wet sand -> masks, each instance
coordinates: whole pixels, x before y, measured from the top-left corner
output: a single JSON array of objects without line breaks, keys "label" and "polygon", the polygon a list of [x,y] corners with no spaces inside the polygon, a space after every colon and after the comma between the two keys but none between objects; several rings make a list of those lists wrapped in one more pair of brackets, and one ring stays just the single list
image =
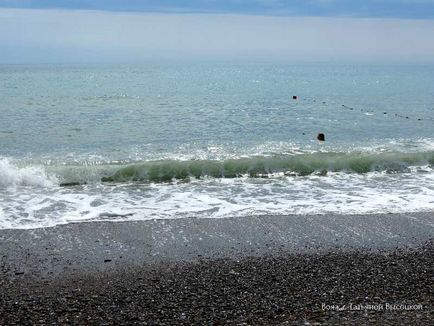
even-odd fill
[{"label": "wet sand", "polygon": [[270,216],[226,219],[189,219],[110,223],[106,222],[84,223],[32,230],[0,230],[1,265],[0,282],[0,324],[139,324],[162,325],[187,324],[277,324],[330,323],[432,324],[434,276],[434,215],[430,213],[378,215]]}]

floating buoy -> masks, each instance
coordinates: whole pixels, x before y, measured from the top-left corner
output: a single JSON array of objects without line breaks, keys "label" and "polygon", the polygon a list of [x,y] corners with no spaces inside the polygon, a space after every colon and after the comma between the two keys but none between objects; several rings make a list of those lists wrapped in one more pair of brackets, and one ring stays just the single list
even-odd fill
[{"label": "floating buoy", "polygon": [[325,141],[325,137],[324,133],[320,133],[317,135],[317,139],[320,141]]}]

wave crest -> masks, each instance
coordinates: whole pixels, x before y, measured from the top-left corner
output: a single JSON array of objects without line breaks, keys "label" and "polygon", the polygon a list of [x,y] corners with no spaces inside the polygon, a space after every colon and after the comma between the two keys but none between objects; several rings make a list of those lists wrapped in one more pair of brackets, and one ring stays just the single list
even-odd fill
[{"label": "wave crest", "polygon": [[245,176],[254,177],[267,177],[274,174],[298,175],[303,176],[314,174],[320,174],[324,175],[330,172],[341,172],[366,173],[376,171],[394,173],[409,172],[410,166],[434,165],[434,152],[425,152],[423,153],[378,153],[374,154],[354,153],[319,153],[264,157],[265,156],[225,160],[226,161],[204,160],[176,161],[174,160],[137,163],[118,168],[116,172],[111,175],[102,177],[102,182],[118,182],[139,181],[162,182],[170,181],[174,179],[187,179],[191,177],[200,178],[206,177],[223,178],[233,178]]},{"label": "wave crest", "polygon": [[43,187],[50,186],[58,182],[55,177],[48,176],[44,168],[36,166],[22,167],[21,168],[13,164],[6,158],[0,158],[0,188],[5,188],[19,186],[39,186]]},{"label": "wave crest", "polygon": [[15,186],[49,186],[54,185],[71,186],[89,183],[110,182],[114,183],[133,182],[169,182],[173,180],[188,180],[192,178],[200,179],[208,177],[215,178],[235,178],[240,177],[263,178],[285,175],[295,176],[326,175],[330,172],[356,173],[361,174],[372,172],[401,173],[411,172],[413,167],[434,166],[434,151],[429,152],[409,153],[392,152],[372,153],[341,153],[321,152],[306,154],[266,156],[260,156],[223,160],[166,160],[139,162],[128,164],[83,165],[69,166],[60,165],[54,166],[34,166],[20,167],[6,159],[0,159],[0,188]]}]

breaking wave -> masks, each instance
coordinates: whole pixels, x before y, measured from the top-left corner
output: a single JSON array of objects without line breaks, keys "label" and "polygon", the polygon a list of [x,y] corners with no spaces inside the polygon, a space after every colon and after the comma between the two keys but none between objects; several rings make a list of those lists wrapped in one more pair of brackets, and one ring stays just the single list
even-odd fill
[{"label": "breaking wave", "polygon": [[394,152],[372,153],[324,153],[320,152],[307,154],[264,156],[260,156],[223,160],[166,160],[138,162],[127,164],[107,164],[64,166],[30,166],[18,167],[6,159],[0,159],[0,187],[17,186],[49,186],[55,184],[70,186],[89,183],[107,182],[112,183],[137,182],[169,182],[173,180],[180,180],[187,181],[191,178],[199,179],[208,177],[215,178],[235,178],[239,177],[266,178],[282,175],[293,176],[326,175],[330,172],[356,173],[360,174],[372,172],[399,173],[411,172],[413,167],[434,166],[434,151],[409,153]]},{"label": "breaking wave", "polygon": [[7,159],[3,158],[4,159],[0,159],[0,188],[12,187],[17,186],[36,186],[43,187],[52,185],[57,183],[56,177],[48,175],[43,167],[35,166],[19,167],[13,164]]},{"label": "breaking wave", "polygon": [[252,177],[268,177],[278,174],[301,176],[316,174],[324,175],[331,172],[367,173],[373,171],[392,173],[410,172],[409,168],[413,166],[434,165],[434,152],[426,152],[424,153],[382,153],[378,154],[348,153],[320,153],[265,157],[255,157],[225,160],[224,161],[208,160],[174,161],[160,161],[137,163],[121,167],[113,174],[102,178],[102,182],[118,182],[139,181],[162,182],[169,181],[173,179],[181,179],[210,177],[219,178],[233,178],[245,176]]}]

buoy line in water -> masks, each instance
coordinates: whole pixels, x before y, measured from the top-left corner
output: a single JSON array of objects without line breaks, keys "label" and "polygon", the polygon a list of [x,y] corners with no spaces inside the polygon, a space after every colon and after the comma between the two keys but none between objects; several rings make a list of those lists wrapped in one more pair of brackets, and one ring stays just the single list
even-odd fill
[{"label": "buoy line in water", "polygon": [[[375,112],[371,110],[360,109],[356,109],[352,107],[347,106],[343,104],[342,103],[342,108],[352,111],[356,110],[362,112],[366,113],[370,113],[374,114]],[[396,113],[394,113],[394,116],[397,117],[409,120],[412,119],[408,116],[406,116]],[[421,121],[426,120],[430,120],[434,121],[434,118],[418,118],[414,120]],[[383,112],[383,115],[388,115],[388,112]]]}]

